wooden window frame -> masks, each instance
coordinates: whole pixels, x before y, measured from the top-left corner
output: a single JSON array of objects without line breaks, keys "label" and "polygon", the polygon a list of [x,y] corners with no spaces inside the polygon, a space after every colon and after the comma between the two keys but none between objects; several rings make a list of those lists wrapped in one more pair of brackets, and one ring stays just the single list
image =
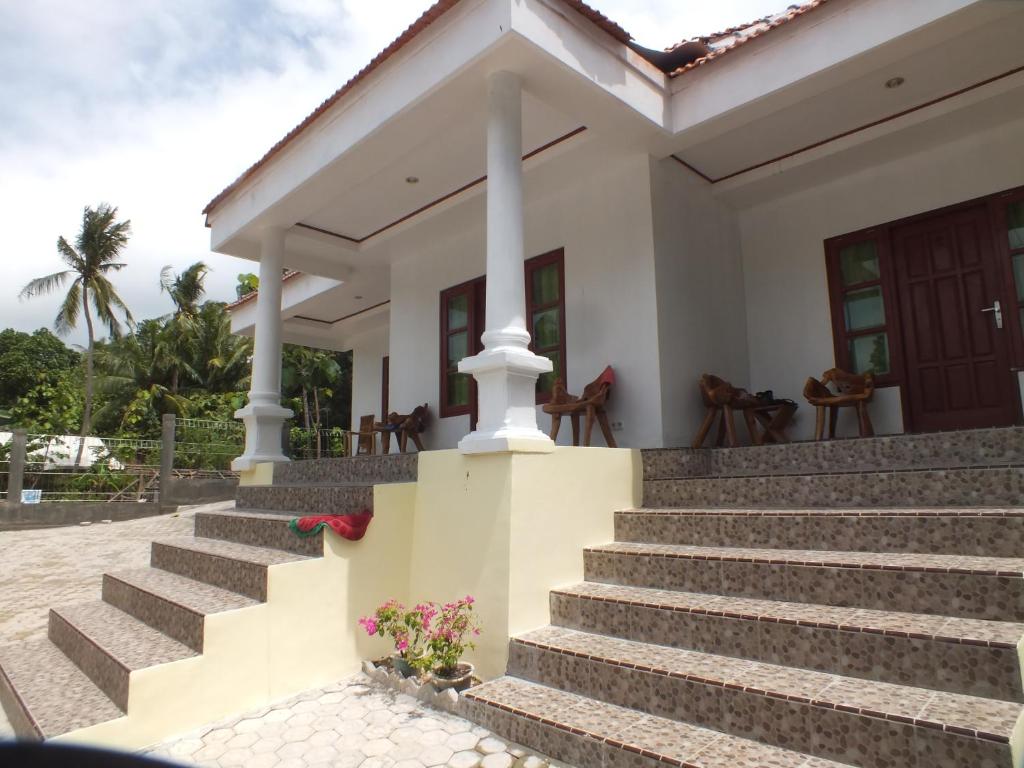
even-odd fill
[{"label": "wooden window frame", "polygon": [[[567,380],[566,344],[565,272],[564,265],[564,249],[560,248],[529,259],[524,263],[526,294],[526,325],[531,338],[529,348],[535,352],[536,335],[533,320],[534,312],[557,308],[559,323],[559,343],[557,349],[553,348],[542,351],[555,351],[559,352],[560,369],[554,372],[556,378],[560,378],[564,384]],[[558,265],[559,295],[557,301],[544,304],[533,303],[532,279],[534,272],[553,264]],[[537,391],[535,404],[544,404],[550,401],[552,393]]]},{"label": "wooden window frame", "polygon": [[[449,405],[448,394],[448,338],[455,333],[467,332],[467,349],[470,355],[474,354],[483,329],[477,327],[477,303],[483,292],[485,277],[479,277],[440,291],[440,417],[444,418],[472,414],[474,398],[471,393],[469,400],[465,405]],[[451,298],[463,294],[467,296],[467,326],[451,330],[448,326],[448,303]]]},{"label": "wooden window frame", "polygon": [[381,421],[386,421],[389,411],[389,356],[385,355],[382,359],[381,376]]},{"label": "wooden window frame", "polygon": [[1011,249],[1008,238],[1008,228],[1007,209],[1010,204],[1024,200],[1024,186],[993,195],[989,200],[990,213],[996,250],[1003,262],[1001,274],[1005,283],[1004,295],[1008,296],[1011,302],[1004,310],[1004,328],[1009,328],[1011,333],[1011,363],[1017,371],[1024,370],[1024,328],[1021,321],[1021,313],[1024,309],[1024,301],[1017,299],[1017,289],[1013,267],[1014,256],[1024,256],[1024,248]]},{"label": "wooden window frame", "polygon": [[[835,358],[838,367],[853,372],[853,366],[849,348],[851,339],[863,336],[869,336],[884,332],[887,336],[889,356],[889,372],[875,375],[876,387],[898,386],[904,380],[903,371],[902,338],[898,306],[896,299],[894,266],[891,257],[889,225],[837,237],[826,241],[826,261]],[[847,330],[844,306],[844,297],[848,292],[860,290],[875,286],[881,287],[885,321],[882,325],[851,331]],[[844,285],[841,264],[841,252],[845,247],[873,241],[878,256],[880,274],[878,279],[850,285]]]}]

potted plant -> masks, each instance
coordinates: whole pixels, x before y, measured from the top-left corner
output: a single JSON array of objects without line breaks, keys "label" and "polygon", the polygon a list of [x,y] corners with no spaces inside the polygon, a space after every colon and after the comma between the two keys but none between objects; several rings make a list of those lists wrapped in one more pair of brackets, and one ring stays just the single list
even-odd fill
[{"label": "potted plant", "polygon": [[473,611],[474,597],[467,596],[463,599],[443,605],[436,617],[436,621],[427,636],[426,644],[430,657],[432,670],[430,680],[436,690],[440,691],[449,688],[461,691],[468,687],[471,683],[474,671],[473,665],[460,660],[465,651],[476,647],[472,639],[480,634]]},{"label": "potted plant", "polygon": [[430,668],[430,656],[426,653],[425,644],[431,629],[431,622],[437,612],[436,607],[429,603],[423,603],[408,611],[398,600],[391,599],[378,607],[372,616],[359,619],[359,623],[370,636],[390,637],[394,645],[394,653],[391,658],[393,668],[404,677],[414,676],[420,671]]}]

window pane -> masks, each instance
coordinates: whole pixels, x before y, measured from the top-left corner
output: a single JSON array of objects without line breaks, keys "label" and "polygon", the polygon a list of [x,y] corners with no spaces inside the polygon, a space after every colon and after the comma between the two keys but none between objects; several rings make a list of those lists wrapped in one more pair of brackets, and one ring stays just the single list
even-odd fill
[{"label": "window pane", "polygon": [[464,406],[469,405],[470,377],[468,374],[463,374],[450,371],[447,375],[447,405],[451,407]]},{"label": "window pane", "polygon": [[872,240],[847,246],[840,250],[840,257],[843,285],[852,285],[880,279],[880,268],[876,245]]},{"label": "window pane", "polygon": [[1019,254],[1014,257],[1013,262],[1013,268],[1015,279],[1017,296],[1018,300],[1024,302],[1024,254]]},{"label": "window pane", "polygon": [[560,352],[555,351],[551,352],[543,352],[539,354],[550,359],[553,364],[553,372],[541,374],[538,379],[537,388],[537,392],[548,393],[552,392],[555,380],[562,377]]},{"label": "window pane", "polygon": [[1024,201],[1017,201],[1008,205],[1007,211],[1009,244],[1011,249],[1024,248]]},{"label": "window pane", "polygon": [[890,369],[889,352],[886,332],[852,338],[849,343],[851,363],[855,373],[863,373],[871,371],[878,375],[888,373]]},{"label": "window pane", "polygon": [[559,308],[554,308],[533,313],[533,318],[534,345],[535,349],[540,350],[559,346],[560,338]]},{"label": "window pane", "polygon": [[532,296],[534,305],[544,305],[557,301],[560,297],[559,274],[557,262],[532,270]]},{"label": "window pane", "polygon": [[869,288],[847,292],[844,297],[844,310],[847,331],[852,331],[885,325],[885,314],[881,286],[876,286]]},{"label": "window pane", "polygon": [[448,329],[451,330],[467,327],[468,323],[468,307],[469,299],[468,294],[464,293],[448,297]]},{"label": "window pane", "polygon": [[464,358],[468,356],[468,332],[465,331],[448,336],[447,344],[447,359],[449,367],[454,365]]}]

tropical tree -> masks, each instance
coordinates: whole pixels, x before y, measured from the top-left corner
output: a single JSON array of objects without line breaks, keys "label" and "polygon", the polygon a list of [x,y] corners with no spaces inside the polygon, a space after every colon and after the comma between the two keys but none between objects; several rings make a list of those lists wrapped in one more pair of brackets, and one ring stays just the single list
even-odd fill
[{"label": "tropical tree", "polygon": [[167,357],[171,374],[170,388],[172,393],[178,393],[182,371],[194,376],[194,369],[189,364],[190,353],[193,346],[197,328],[197,320],[199,312],[199,303],[205,294],[204,282],[209,270],[203,262],[196,262],[180,274],[175,275],[169,265],[162,270],[160,280],[161,290],[167,292],[175,306],[175,311],[164,329],[162,350]]},{"label": "tropical tree", "polygon": [[49,330],[42,328],[30,334],[8,328],[0,332],[0,408],[11,407],[35,386],[43,372],[55,375],[81,366],[81,354],[68,347]]},{"label": "tropical tree", "polygon": [[338,381],[342,370],[333,355],[325,351],[296,345],[285,345],[282,372],[282,382],[285,389],[290,389],[298,393],[301,405],[305,430],[319,429],[321,419],[320,392],[326,389],[329,396],[330,388]]},{"label": "tropical tree", "polygon": [[195,383],[198,388],[213,393],[226,393],[241,392],[249,388],[253,339],[232,333],[230,316],[224,303],[208,301],[200,307],[195,325],[191,367],[195,374]]},{"label": "tropical tree", "polygon": [[[59,335],[66,335],[77,327],[80,314],[84,315],[88,340],[85,357],[84,402],[81,425],[82,438],[89,434],[91,427],[94,381],[93,366],[95,331],[92,311],[114,339],[120,336],[122,327],[116,311],[123,312],[126,322],[132,323],[131,314],[107,276],[124,268],[126,264],[118,260],[127,244],[131,229],[130,221],[117,222],[117,208],[104,203],[94,209],[87,206],[83,211],[81,228],[73,247],[62,235],[57,242],[58,255],[70,268],[31,280],[22,290],[19,298],[26,299],[55,292],[71,282],[54,322],[55,329]],[[80,441],[76,464],[81,464],[84,440]]]}]

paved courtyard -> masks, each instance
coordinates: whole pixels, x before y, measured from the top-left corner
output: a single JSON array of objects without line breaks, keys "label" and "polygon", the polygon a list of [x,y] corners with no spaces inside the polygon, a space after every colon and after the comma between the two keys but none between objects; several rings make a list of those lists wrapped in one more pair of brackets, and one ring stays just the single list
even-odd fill
[{"label": "paved courtyard", "polygon": [[[539,768],[556,765],[509,744],[465,720],[428,707],[409,696],[398,694],[359,675],[225,722],[216,723],[153,748],[151,755],[182,765],[259,768],[302,768],[320,765],[341,768],[417,768],[443,765],[458,768]],[[171,515],[114,523],[0,533],[0,645],[45,637],[49,607],[100,599],[102,572],[143,566],[148,565],[151,539],[191,534],[196,508]],[[0,740],[14,736],[5,715],[0,709]],[[203,508],[224,508],[228,503]]]}]

